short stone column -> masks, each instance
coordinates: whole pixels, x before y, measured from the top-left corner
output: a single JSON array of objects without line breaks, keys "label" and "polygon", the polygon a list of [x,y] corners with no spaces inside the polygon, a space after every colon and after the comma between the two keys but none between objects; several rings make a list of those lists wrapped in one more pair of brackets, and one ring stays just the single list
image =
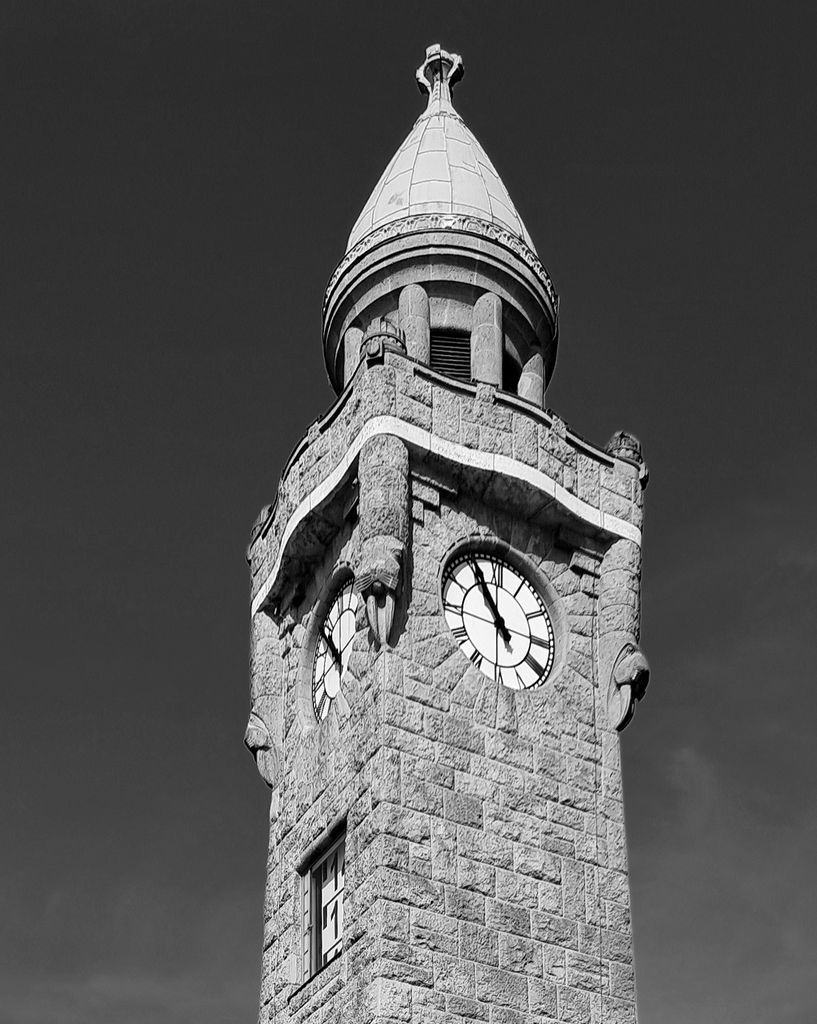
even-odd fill
[{"label": "short stone column", "polygon": [[430,311],[428,295],[422,285],[410,284],[403,288],[399,296],[399,326],[404,336],[408,355],[427,365],[430,363]]},{"label": "short stone column", "polygon": [[363,332],[360,328],[353,326],[346,330],[343,343],[344,355],[343,387],[347,387],[359,363],[361,355],[360,350],[363,337]]},{"label": "short stone column", "polygon": [[519,397],[525,399],[533,404],[538,408],[542,408],[544,404],[544,371],[543,358],[540,353],[536,353],[524,364],[519,381],[517,390]]},{"label": "short stone column", "polygon": [[474,305],[471,338],[471,374],[474,379],[500,388],[502,381],[503,342],[502,309],[501,299],[492,293],[484,293]]}]

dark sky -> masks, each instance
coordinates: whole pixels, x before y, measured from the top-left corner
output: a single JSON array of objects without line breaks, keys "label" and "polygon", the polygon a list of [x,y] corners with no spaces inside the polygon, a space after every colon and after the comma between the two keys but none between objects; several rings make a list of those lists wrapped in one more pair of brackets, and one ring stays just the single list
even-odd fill
[{"label": "dark sky", "polygon": [[816,592],[815,443],[817,225],[813,3],[252,3],[241,0],[5,0],[0,11],[2,438],[2,709],[0,729],[0,1019],[11,1024],[213,1024],[254,1020],[258,986],[268,793],[241,744],[246,719],[248,587],[244,550],[256,511],[272,499],[286,454],[332,400],[321,361],[320,312],[323,289],[370,189],[423,106],[412,77],[430,41],[463,53],[467,71],[455,102],[497,166],[562,296],[560,355],[547,403],[581,433],[601,445],[619,427],[641,436],[652,475],[647,497],[643,641],[654,671],[650,692],[623,740],[641,1024],[812,1024],[817,1016]]}]

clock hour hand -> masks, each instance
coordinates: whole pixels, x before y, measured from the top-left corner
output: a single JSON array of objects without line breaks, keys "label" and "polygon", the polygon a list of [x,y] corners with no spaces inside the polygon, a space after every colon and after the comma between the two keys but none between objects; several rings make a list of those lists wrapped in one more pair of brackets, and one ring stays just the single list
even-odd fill
[{"label": "clock hour hand", "polygon": [[489,590],[482,571],[477,561],[473,561],[472,568],[481,591],[494,618],[496,626],[506,644],[510,642],[511,636],[492,596]]},{"label": "clock hour hand", "polygon": [[330,652],[339,669],[342,667],[341,656],[332,638],[331,634],[326,631],[322,631],[323,638]]}]

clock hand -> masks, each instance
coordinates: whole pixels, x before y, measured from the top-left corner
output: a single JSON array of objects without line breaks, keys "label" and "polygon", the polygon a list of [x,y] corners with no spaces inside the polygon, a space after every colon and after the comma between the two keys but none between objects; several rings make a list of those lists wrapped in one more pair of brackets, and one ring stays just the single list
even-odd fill
[{"label": "clock hand", "polygon": [[503,618],[500,614],[496,604],[489,590],[482,571],[477,561],[473,561],[472,569],[485,599],[494,618],[496,626],[506,644],[510,642],[511,638],[510,633],[506,626]]},{"label": "clock hand", "polygon": [[[467,617],[483,623],[494,624],[493,620],[476,614],[476,613],[470,610],[467,610],[462,612],[463,617]],[[530,633],[519,630],[512,627],[508,627],[506,623],[506,628],[508,632],[526,640],[530,639]]]},{"label": "clock hand", "polygon": [[322,632],[323,638],[331,654],[339,669],[342,668],[341,657],[331,636],[328,632],[324,631]]}]

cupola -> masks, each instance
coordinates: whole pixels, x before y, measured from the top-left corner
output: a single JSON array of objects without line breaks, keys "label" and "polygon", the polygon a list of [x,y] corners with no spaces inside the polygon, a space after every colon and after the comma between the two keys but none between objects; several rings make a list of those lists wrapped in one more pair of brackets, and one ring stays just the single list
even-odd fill
[{"label": "cupola", "polygon": [[359,362],[364,335],[374,322],[388,321],[403,337],[408,355],[444,375],[461,381],[481,380],[540,405],[555,362],[557,342],[557,296],[524,224],[486,152],[453,107],[452,90],[464,73],[461,56],[431,45],[415,75],[420,89],[428,96],[427,107],[385,169],[351,231],[345,253],[328,284],[323,309],[323,339],[326,365],[333,387],[339,393],[350,380]]}]

